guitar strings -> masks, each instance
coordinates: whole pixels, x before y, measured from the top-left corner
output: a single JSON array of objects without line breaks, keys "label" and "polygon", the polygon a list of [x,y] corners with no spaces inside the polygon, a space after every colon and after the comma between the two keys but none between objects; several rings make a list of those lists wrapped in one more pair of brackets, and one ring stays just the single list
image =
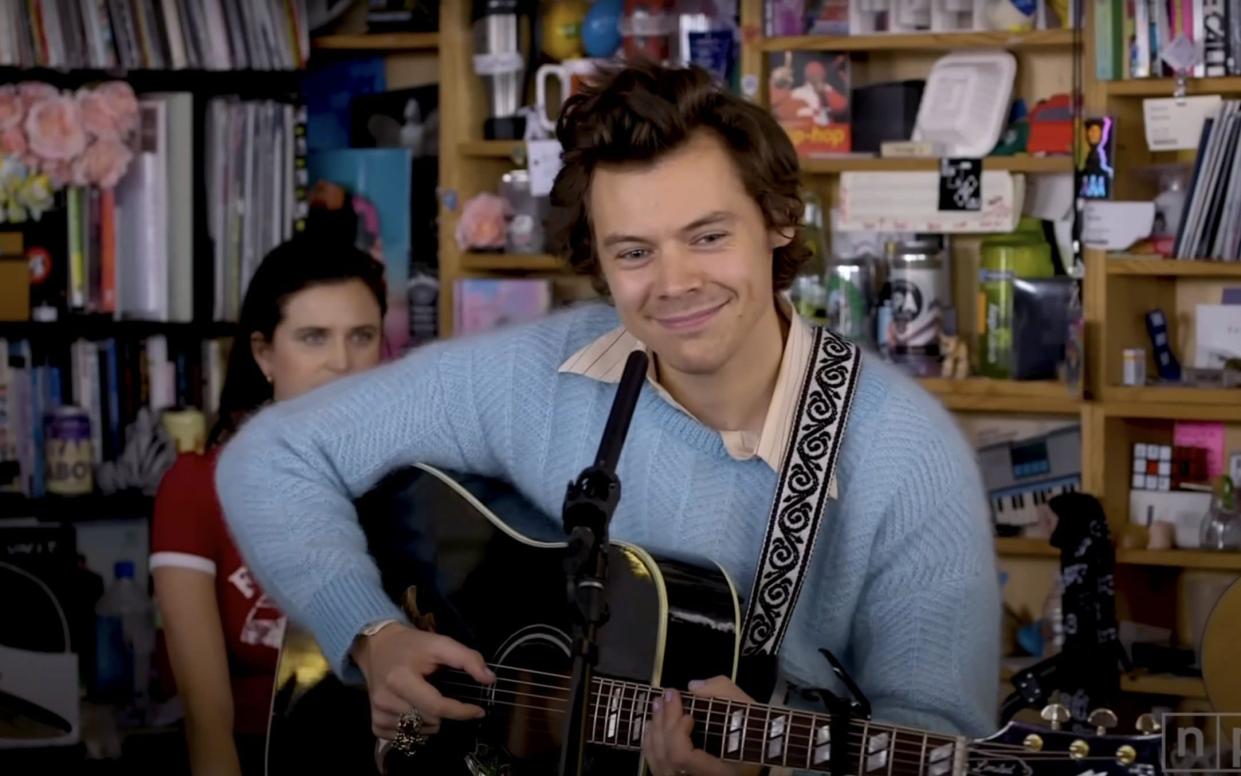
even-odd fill
[{"label": "guitar strings", "polygon": [[[851,719],[851,726],[871,728],[881,732],[903,733],[915,737],[926,735],[938,739],[937,746],[949,743],[956,743],[956,739],[942,735],[885,723],[872,723]],[[1039,755],[1020,745],[994,742],[969,742],[965,745],[973,751],[1012,752],[1027,755]],[[564,680],[570,679],[567,675],[501,664],[488,664],[494,669],[511,672],[536,674]],[[777,708],[762,704],[734,701],[730,701],[729,709],[718,713],[730,714],[736,710],[763,710]],[[612,684],[622,689],[629,688],[646,693],[647,687],[636,683],[599,677],[596,681]],[[566,684],[554,684],[538,683],[527,680],[506,679],[517,684],[568,692]],[[798,715],[811,714],[824,717],[820,713],[789,709],[789,713]],[[452,673],[468,677],[467,673],[458,669],[444,669],[444,673]],[[816,727],[815,723],[789,720],[794,724]],[[688,693],[682,693],[688,697],[698,697]],[[503,677],[497,672],[498,681]]]},{"label": "guitar strings", "polygon": [[[546,712],[550,714],[563,714],[567,709],[564,704],[566,697],[539,695],[519,690],[511,690],[474,684],[451,683],[447,685],[478,693],[480,697],[467,699]],[[888,751],[894,763],[923,766],[928,747],[912,742],[902,742],[897,736],[889,749],[863,753],[859,751],[859,757],[865,760]],[[695,710],[695,719],[704,717],[703,734],[726,737],[733,734],[742,734],[744,750],[750,742],[749,730],[740,731],[727,728],[731,710]],[[609,714],[619,711],[633,712],[644,706],[642,717],[644,725],[647,720],[645,712],[651,706],[637,701],[619,700],[615,706],[606,705],[609,695],[603,690],[593,690],[592,695],[592,706],[597,706]],[[788,720],[786,729],[789,741],[804,740],[812,752],[814,744],[815,725]],[[1027,760],[1062,760],[1075,758],[1051,752],[1030,752],[1019,746],[1015,746]],[[536,699],[552,701],[552,705],[538,704],[526,704],[493,698],[495,694],[511,695],[523,700]],[[849,743],[858,746],[865,740],[867,731],[851,732]],[[978,746],[966,744],[967,751],[985,754],[988,745]],[[1080,759],[1102,761],[1114,759],[1107,756],[1094,756]],[[758,748],[762,749],[766,742],[760,733]],[[899,755],[915,755],[915,759],[902,759]],[[502,681],[517,684],[523,683],[511,679]],[[592,735],[597,723],[592,721]],[[994,759],[1001,755],[992,755],[987,759]],[[592,714],[592,720],[596,720],[598,715]],[[957,743],[955,739],[944,743]],[[884,732],[881,725],[878,732]]]},{"label": "guitar strings", "polygon": [[[919,753],[920,747],[903,750],[895,746],[889,751],[890,772],[895,772],[896,766],[907,766],[915,773],[921,774],[926,772],[927,762]],[[766,764],[788,765],[788,748],[785,747],[780,763],[767,762],[778,758],[769,758],[764,754],[768,741],[761,738],[756,742],[748,734],[742,742],[741,762],[747,759],[756,759]],[[555,714],[563,714],[565,709],[540,705],[524,704],[511,701],[492,700],[493,705],[530,709]],[[1077,762],[1108,761],[1114,759],[1106,756],[1096,756],[1077,759],[1060,756],[1027,758],[1036,760],[1041,759],[1062,760],[1073,759]],[[551,720],[544,719],[537,725],[532,725],[530,720],[525,721],[525,730],[549,732],[560,728],[550,725]],[[635,750],[640,749],[640,746],[618,739],[611,741],[601,738],[598,742],[614,747]],[[859,764],[882,752],[858,752]],[[808,757],[817,746],[813,744],[813,737],[805,737],[806,752]],[[792,742],[802,740],[790,731],[787,737]],[[1011,761],[1011,757],[991,757],[980,758],[987,760],[1003,759]],[[747,758],[747,753],[757,749],[757,758]],[[792,767],[814,768],[817,764],[809,763],[805,767],[793,763]],[[592,723],[590,735],[594,739],[594,728],[598,727],[597,723]],[[725,752],[721,758],[737,761],[737,757],[729,757]],[[908,755],[917,754],[913,759],[898,756],[902,754]],[[705,726],[713,730],[716,726],[708,724]],[[879,766],[875,771],[881,770],[884,766]],[[478,689],[475,685],[469,689]],[[503,691],[510,694],[514,691]]]},{"label": "guitar strings", "polygon": [[[1064,759],[1063,754],[1031,752],[1021,745],[983,742],[968,742],[966,746],[968,750],[977,752],[1020,753],[1027,759]],[[938,738],[937,746],[951,743],[956,744],[956,739],[915,729],[882,723],[872,723],[851,719],[850,726],[865,728],[858,736],[864,736],[870,727],[880,732],[905,733],[914,737],[926,735]],[[566,675],[499,664],[491,664],[493,668],[520,673],[538,674],[568,680]],[[756,708],[762,710],[777,708],[761,704],[731,701],[728,710],[709,713],[730,714],[736,710],[744,709],[748,712]],[[636,683],[598,677],[598,682],[611,684],[622,689],[628,688],[643,692],[647,691],[645,687]],[[564,684],[550,685],[520,680],[506,679],[517,684],[568,692],[568,688]],[[815,723],[789,719],[789,723],[800,727],[806,725],[812,730],[816,727]],[[451,673],[468,676],[465,672],[457,669],[445,669],[445,673]],[[816,714],[813,712],[802,712],[798,710],[787,710],[793,714]],[[688,693],[683,693],[689,698],[698,697]]]}]

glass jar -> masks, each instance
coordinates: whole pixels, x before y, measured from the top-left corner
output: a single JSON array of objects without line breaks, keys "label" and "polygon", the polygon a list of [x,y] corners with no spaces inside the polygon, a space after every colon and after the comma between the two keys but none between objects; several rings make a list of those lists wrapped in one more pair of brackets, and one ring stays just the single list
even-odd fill
[{"label": "glass jar", "polygon": [[527,170],[513,170],[503,175],[500,187],[500,194],[507,201],[512,215],[507,228],[506,252],[516,254],[538,254],[544,252],[545,244],[543,222],[539,198],[532,194],[529,174]]},{"label": "glass jar", "polygon": [[1241,551],[1241,512],[1237,508],[1237,503],[1231,480],[1228,476],[1222,476],[1218,484],[1209,509],[1203,518],[1200,533],[1200,544],[1202,549],[1220,551]]}]

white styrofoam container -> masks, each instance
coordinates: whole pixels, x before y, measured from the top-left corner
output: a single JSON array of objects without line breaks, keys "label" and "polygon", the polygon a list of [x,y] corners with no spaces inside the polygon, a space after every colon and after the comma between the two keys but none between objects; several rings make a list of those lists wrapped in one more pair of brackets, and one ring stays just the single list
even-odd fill
[{"label": "white styrofoam container", "polygon": [[1010,52],[996,49],[950,53],[938,60],[932,68],[920,104],[912,139],[942,143],[946,155],[957,157],[984,157],[994,148],[1002,133],[1010,110],[1010,103],[1017,67],[1016,59]]}]

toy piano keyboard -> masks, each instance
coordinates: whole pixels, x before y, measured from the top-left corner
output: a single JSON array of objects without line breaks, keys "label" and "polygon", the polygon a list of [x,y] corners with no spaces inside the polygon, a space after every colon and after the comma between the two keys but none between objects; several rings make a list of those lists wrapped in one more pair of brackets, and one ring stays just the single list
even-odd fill
[{"label": "toy piano keyboard", "polygon": [[1023,528],[1038,521],[1039,507],[1057,495],[1079,490],[1081,486],[1081,442],[1079,425],[1059,429],[1040,436],[990,445],[979,449],[979,460],[992,511],[997,534],[1003,536],[1019,535]]}]

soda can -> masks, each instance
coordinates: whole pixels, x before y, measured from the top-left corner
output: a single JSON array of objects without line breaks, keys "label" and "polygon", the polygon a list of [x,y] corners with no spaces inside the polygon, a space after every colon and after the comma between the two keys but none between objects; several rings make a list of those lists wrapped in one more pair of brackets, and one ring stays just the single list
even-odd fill
[{"label": "soda can", "polygon": [[93,488],[93,465],[90,417],[84,408],[63,404],[45,415],[45,434],[46,488],[49,494],[64,496],[89,495]]},{"label": "soda can", "polygon": [[1146,354],[1143,348],[1128,348],[1123,351],[1123,384],[1130,386],[1142,386],[1146,384]]},{"label": "soda can", "polygon": [[206,445],[206,426],[204,414],[195,408],[176,409],[165,409],[161,415],[161,422],[165,430],[174,442],[178,453],[192,452],[197,453],[204,453]]}]

